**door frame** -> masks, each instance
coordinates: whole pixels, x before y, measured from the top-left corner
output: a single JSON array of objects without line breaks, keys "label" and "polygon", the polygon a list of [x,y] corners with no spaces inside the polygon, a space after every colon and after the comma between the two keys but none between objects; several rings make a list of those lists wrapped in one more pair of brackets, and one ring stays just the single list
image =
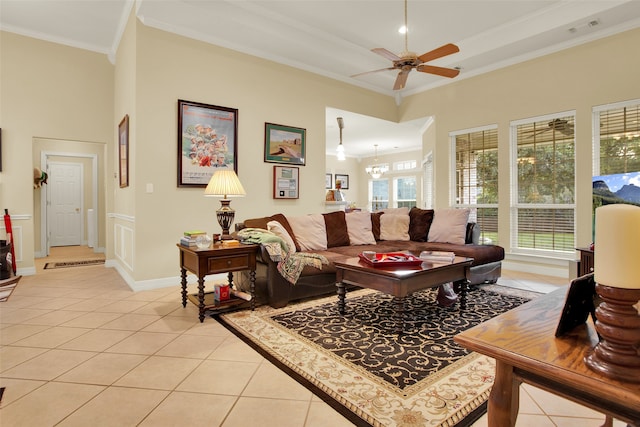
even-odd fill
[{"label": "door frame", "polygon": [[[41,170],[48,171],[48,167],[49,157],[63,157],[86,158],[92,159],[92,175],[91,184],[92,188],[91,207],[97,215],[98,209],[98,155],[85,153],[65,152],[41,151]],[[45,252],[40,254],[43,257],[49,256],[50,248],[48,212],[47,206],[48,202],[48,191],[40,191],[41,201],[41,222],[40,233],[41,251]],[[97,239],[98,233],[98,221],[93,221],[93,231],[89,230]]]}]

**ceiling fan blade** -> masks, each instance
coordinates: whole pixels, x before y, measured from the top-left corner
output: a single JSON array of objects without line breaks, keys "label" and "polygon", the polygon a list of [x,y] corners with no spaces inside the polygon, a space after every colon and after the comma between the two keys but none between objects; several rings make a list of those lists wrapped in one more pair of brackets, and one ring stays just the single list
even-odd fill
[{"label": "ceiling fan blade", "polygon": [[450,43],[442,46],[426,53],[425,53],[417,58],[422,62],[428,62],[433,60],[439,58],[455,53],[459,52],[459,48],[455,45]]},{"label": "ceiling fan blade", "polygon": [[355,74],[350,76],[351,77],[357,77],[365,75],[379,72],[383,71],[392,70],[395,68],[393,67],[387,67],[389,68],[377,69],[379,70],[368,71],[360,73]]},{"label": "ceiling fan blade", "polygon": [[371,51],[380,55],[392,61],[397,61],[402,59],[392,52],[384,48],[375,48],[371,50]]},{"label": "ceiling fan blade", "polygon": [[393,89],[394,90],[400,90],[404,88],[410,71],[410,69],[408,70],[401,70],[398,75],[395,82]]},{"label": "ceiling fan blade", "polygon": [[456,69],[446,68],[434,66],[427,65],[419,65],[416,69],[421,72],[428,73],[451,78],[456,77],[460,71]]}]

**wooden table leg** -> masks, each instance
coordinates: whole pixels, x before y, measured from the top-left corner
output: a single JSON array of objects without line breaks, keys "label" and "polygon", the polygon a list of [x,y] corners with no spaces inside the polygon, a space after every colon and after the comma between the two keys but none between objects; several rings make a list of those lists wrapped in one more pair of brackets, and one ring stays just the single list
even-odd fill
[{"label": "wooden table leg", "polygon": [[255,308],[255,289],[256,275],[256,271],[251,269],[250,274],[250,285],[251,303],[250,303],[252,312]]},{"label": "wooden table leg", "polygon": [[336,283],[337,288],[338,300],[338,309],[340,314],[344,315],[345,313],[345,299],[346,291],[345,284],[340,281]]},{"label": "wooden table leg", "polygon": [[181,268],[181,286],[182,302],[183,308],[186,307],[187,299],[187,273],[185,268]]},{"label": "wooden table leg", "polygon": [[513,377],[513,366],[500,361],[496,360],[496,370],[494,383],[489,397],[488,406],[488,425],[494,427],[511,427],[515,426],[519,408],[519,391],[520,381]]},{"label": "wooden table leg", "polygon": [[204,284],[205,282],[204,277],[199,277],[198,280],[198,290],[199,312],[199,319],[201,323],[204,321],[205,310],[204,297]]}]

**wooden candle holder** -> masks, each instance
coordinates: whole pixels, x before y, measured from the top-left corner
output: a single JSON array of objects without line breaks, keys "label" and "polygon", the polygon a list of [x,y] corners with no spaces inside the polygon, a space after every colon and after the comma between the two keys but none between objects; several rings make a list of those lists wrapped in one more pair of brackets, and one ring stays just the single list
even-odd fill
[{"label": "wooden candle holder", "polygon": [[596,284],[596,292],[602,298],[602,302],[596,310],[596,329],[601,338],[600,342],[596,345],[592,353],[585,357],[585,362],[589,368],[603,375],[616,380],[636,383],[640,381],[640,314],[634,305],[640,306],[640,289],[634,289],[618,288]]}]

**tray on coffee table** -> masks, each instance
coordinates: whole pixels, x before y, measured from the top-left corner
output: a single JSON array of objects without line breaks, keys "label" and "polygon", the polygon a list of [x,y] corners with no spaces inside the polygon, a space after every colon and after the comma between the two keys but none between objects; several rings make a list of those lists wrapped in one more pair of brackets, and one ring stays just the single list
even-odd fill
[{"label": "tray on coffee table", "polygon": [[414,266],[422,265],[423,260],[411,254],[400,252],[391,252],[389,253],[375,253],[375,256],[371,259],[367,258],[363,253],[359,254],[359,258],[368,265],[375,267]]}]

